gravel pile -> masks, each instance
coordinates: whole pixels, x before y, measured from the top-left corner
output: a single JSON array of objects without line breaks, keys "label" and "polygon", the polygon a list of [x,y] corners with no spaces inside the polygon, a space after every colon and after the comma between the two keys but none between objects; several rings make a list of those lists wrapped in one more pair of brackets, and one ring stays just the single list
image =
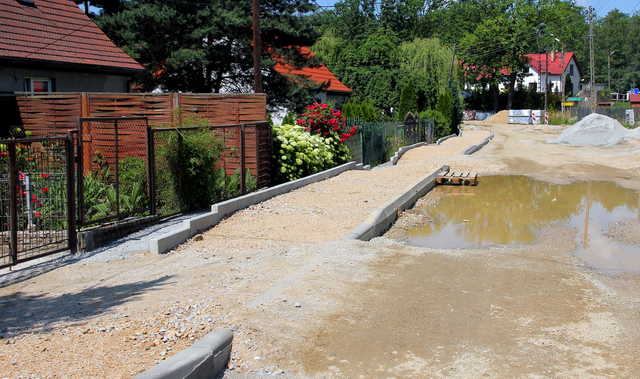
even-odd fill
[{"label": "gravel pile", "polygon": [[637,138],[638,133],[631,131],[614,119],[604,115],[593,113],[583,119],[565,130],[558,138],[550,140],[547,142],[564,144],[576,146],[614,146],[628,139]]}]

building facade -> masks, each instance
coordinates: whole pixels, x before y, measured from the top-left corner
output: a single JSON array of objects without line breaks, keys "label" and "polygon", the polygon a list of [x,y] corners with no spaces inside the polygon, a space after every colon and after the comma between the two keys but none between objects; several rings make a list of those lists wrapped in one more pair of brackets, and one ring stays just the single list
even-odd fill
[{"label": "building facade", "polygon": [[33,94],[44,94],[56,92],[128,92],[132,78],[143,70],[142,66],[113,43],[75,4],[73,0],[0,0],[0,94],[28,93]]}]

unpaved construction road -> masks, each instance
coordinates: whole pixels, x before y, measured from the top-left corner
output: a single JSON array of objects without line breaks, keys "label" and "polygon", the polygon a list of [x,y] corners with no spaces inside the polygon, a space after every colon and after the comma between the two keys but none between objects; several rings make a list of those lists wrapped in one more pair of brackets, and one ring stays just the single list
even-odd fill
[{"label": "unpaved construction road", "polygon": [[[397,238],[410,218],[409,211],[386,236],[370,242],[338,240],[376,209],[443,164],[488,175],[520,174],[558,183],[582,180],[606,180],[640,191],[640,141],[607,148],[579,148],[547,144],[543,141],[560,133],[557,129],[534,130],[526,127],[495,125],[465,131],[463,137],[449,140],[439,147],[425,147],[409,151],[396,167],[366,172],[354,170],[241,211],[168,255],[141,254],[110,262],[76,263],[0,289],[0,377],[129,377],[182,349],[207,332],[222,327],[234,328],[233,359],[227,377],[239,374],[282,374],[325,377],[441,377],[588,376],[637,377],[640,372],[640,337],[637,326],[640,321],[640,278],[634,273],[612,275],[586,268],[574,254],[576,231],[568,227],[547,228],[533,243],[515,247],[471,249],[436,249],[403,245]],[[618,239],[638,244],[637,228],[630,222],[612,231]],[[492,128],[496,139],[472,157],[459,155],[464,149],[485,139]],[[428,203],[434,192],[421,201]]]}]

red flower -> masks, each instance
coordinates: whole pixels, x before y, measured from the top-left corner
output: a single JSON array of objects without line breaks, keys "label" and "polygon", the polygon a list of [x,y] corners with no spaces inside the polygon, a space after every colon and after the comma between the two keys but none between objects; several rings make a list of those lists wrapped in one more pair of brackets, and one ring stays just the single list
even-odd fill
[{"label": "red flower", "polygon": [[50,176],[50,174],[41,174],[41,177],[45,179],[48,179]]},{"label": "red flower", "polygon": [[42,215],[42,213],[38,211],[37,211],[35,212],[34,213],[35,217],[41,217]]},{"label": "red flower", "polygon": [[298,119],[296,122],[297,124],[303,126],[301,125],[305,125],[306,121],[303,119]]},{"label": "red flower", "polygon": [[44,187],[41,189],[43,193],[47,193],[49,192],[49,188],[48,187]]},{"label": "red flower", "polygon": [[24,174],[20,173],[18,176],[19,180],[23,181],[24,179],[25,181],[26,176]]},{"label": "red flower", "polygon": [[33,194],[31,196],[32,201],[33,200],[37,200],[37,195]]},{"label": "red flower", "polygon": [[20,190],[19,195],[24,196],[26,195],[26,192],[22,191],[21,192]]}]

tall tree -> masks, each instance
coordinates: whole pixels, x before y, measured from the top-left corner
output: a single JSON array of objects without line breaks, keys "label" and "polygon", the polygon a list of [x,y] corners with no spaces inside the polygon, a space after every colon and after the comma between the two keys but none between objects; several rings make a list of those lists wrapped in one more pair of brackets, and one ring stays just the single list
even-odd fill
[{"label": "tall tree", "polygon": [[[228,90],[249,92],[253,80],[251,51],[252,45],[250,1],[213,0],[128,0],[123,3],[122,9],[112,14],[102,14],[96,18],[97,22],[112,39],[147,68],[147,72],[140,80],[145,89],[150,90],[159,87],[172,91],[217,92]],[[261,19],[262,37],[265,48],[262,55],[262,63],[265,89],[272,104],[290,105],[290,98],[282,91],[284,83],[281,77],[272,71],[273,55],[290,56],[295,51],[288,48],[293,45],[311,45],[318,36],[308,18],[301,17],[317,8],[311,0],[261,0]]]}]

